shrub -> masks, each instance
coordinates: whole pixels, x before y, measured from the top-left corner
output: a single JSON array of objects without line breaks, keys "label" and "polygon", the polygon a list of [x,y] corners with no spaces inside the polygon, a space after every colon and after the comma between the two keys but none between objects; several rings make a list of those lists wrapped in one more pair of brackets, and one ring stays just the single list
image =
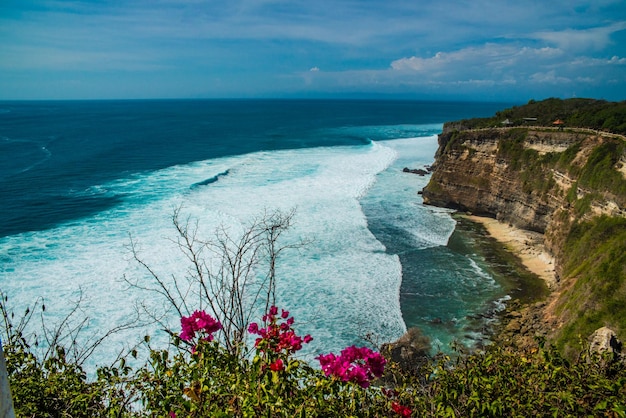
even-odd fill
[{"label": "shrub", "polygon": [[[311,340],[310,336],[299,337],[293,327],[295,321],[286,311],[271,307],[260,323],[251,323],[249,333],[257,337],[253,347],[242,358],[212,337],[219,327],[218,321],[201,311],[181,319],[181,332],[174,336],[169,350],[151,350],[149,363],[133,372],[122,361],[119,366],[99,370],[97,380],[90,382],[83,371],[59,351],[46,363],[38,362],[25,342],[7,345],[10,380],[15,392],[15,405],[19,416],[44,417],[322,417],[397,417],[602,416],[626,417],[626,369],[623,363],[582,353],[576,361],[568,361],[552,347],[515,352],[499,346],[488,347],[485,352],[459,355],[455,358],[443,357],[424,365],[420,371],[403,374],[400,369],[369,348],[349,347],[337,355],[331,353],[319,356],[321,371],[296,358],[296,353]],[[384,386],[378,379],[384,368],[390,371]]]},{"label": "shrub", "polygon": [[260,323],[251,323],[248,332],[257,336],[253,350],[243,357],[238,356],[210,337],[217,330],[216,321],[203,313],[194,314],[200,321],[190,321],[197,324],[194,334],[189,338],[188,326],[190,317],[182,317],[183,331],[173,340],[177,352],[172,356],[168,350],[152,350],[150,364],[139,371],[137,382],[141,386],[143,413],[149,416],[192,417],[270,416],[274,417],[313,416],[385,416],[396,412],[404,416],[411,411],[399,403],[393,408],[391,400],[378,389],[367,391],[369,384],[384,372],[385,358],[368,348],[347,347],[338,357],[331,353],[319,357],[323,372],[296,358],[295,354],[306,344],[313,340],[311,336],[298,336],[293,328],[294,320],[288,312],[272,306]]}]

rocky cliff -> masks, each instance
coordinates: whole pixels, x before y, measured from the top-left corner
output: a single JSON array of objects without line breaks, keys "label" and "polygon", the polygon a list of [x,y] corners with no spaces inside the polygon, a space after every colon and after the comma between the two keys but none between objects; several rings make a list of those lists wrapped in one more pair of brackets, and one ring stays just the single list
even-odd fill
[{"label": "rocky cliff", "polygon": [[[623,137],[584,129],[556,129],[548,127],[528,127],[465,129],[457,123],[445,124],[441,136],[431,179],[423,193],[425,203],[492,217],[520,228],[544,233],[546,247],[556,258],[556,268],[562,284],[550,314],[559,318],[555,337],[563,346],[571,343],[566,340],[578,331],[587,336],[597,327],[610,326],[626,332],[626,249],[621,241],[626,241],[626,145]],[[580,267],[591,263],[586,272],[580,272]]]}]

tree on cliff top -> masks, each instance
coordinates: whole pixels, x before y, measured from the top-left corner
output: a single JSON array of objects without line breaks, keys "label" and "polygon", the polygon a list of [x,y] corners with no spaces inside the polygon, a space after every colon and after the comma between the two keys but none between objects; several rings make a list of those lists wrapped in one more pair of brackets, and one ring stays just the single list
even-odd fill
[{"label": "tree on cliff top", "polygon": [[[565,126],[602,130],[619,134],[626,134],[626,101],[618,102],[609,102],[602,100],[577,98],[573,99],[566,99],[551,98],[540,101],[530,100],[527,104],[513,107],[497,112],[493,117],[469,119],[454,123],[470,128],[502,127],[502,121],[507,119],[515,125],[534,125],[551,127],[556,119],[564,120]],[[536,118],[536,120],[530,121],[527,120]]]}]

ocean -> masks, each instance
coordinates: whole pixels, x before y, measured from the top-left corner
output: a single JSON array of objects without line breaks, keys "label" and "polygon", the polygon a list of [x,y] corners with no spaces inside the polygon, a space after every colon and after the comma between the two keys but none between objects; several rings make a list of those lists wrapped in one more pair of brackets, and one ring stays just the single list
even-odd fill
[{"label": "ocean", "polygon": [[[443,122],[472,117],[489,116],[506,105],[495,103],[353,100],[156,100],[152,101],[78,101],[0,102],[0,291],[8,297],[8,306],[18,314],[35,303],[45,303],[45,321],[49,327],[60,323],[80,299],[79,318],[86,318],[83,335],[99,335],[134,318],[138,305],[157,311],[167,305],[158,294],[127,285],[129,281],[149,287],[155,283],[131,255],[131,240],[140,256],[161,278],[184,281],[191,265],[177,247],[172,217],[175,211],[198,228],[198,235],[209,240],[220,227],[234,236],[264,213],[275,211],[294,212],[293,224],[283,237],[287,246],[303,241],[307,244],[284,250],[277,263],[277,304],[294,315],[298,332],[314,336],[303,355],[308,358],[353,344],[363,345],[365,335],[379,342],[395,341],[408,327],[417,326],[432,340],[434,349],[448,350],[454,340],[471,347],[482,340],[482,319],[500,306],[506,292],[468,240],[455,233],[455,222],[448,210],[423,205],[419,194],[429,177],[403,172],[403,168],[422,168],[432,163]],[[147,332],[156,344],[166,344],[167,336],[157,324],[112,334],[90,359],[93,364],[106,364],[121,347],[134,345]],[[179,318],[170,311],[160,321],[177,330]],[[37,314],[30,323],[33,332],[43,335]]]}]

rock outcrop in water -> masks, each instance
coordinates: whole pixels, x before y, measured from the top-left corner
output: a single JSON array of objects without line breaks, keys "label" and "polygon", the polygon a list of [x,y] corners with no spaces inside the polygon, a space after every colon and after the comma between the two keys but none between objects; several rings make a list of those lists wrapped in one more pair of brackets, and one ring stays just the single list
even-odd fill
[{"label": "rock outcrop in water", "polygon": [[626,332],[626,207],[626,142],[623,136],[584,128],[516,127],[467,128],[472,123],[446,123],[440,136],[432,176],[423,193],[425,203],[492,217],[520,228],[544,233],[546,248],[556,257],[556,271],[561,282],[551,301],[542,305],[542,317],[551,323],[549,336],[563,348],[572,350],[578,335],[588,336],[597,328],[609,326],[623,337]]}]

